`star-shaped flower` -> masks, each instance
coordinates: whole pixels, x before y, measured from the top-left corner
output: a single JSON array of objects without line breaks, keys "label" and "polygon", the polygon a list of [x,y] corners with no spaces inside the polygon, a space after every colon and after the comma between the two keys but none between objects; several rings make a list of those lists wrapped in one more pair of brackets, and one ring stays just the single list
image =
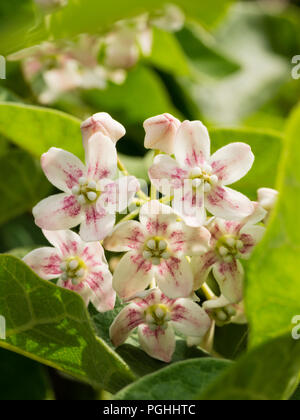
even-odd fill
[{"label": "star-shaped flower", "polygon": [[47,247],[34,250],[24,258],[24,262],[43,279],[48,280],[59,278],[58,285],[78,293],[81,295],[87,306],[91,301],[99,312],[104,312],[114,309],[116,295],[112,287],[112,276],[108,268],[103,249],[99,242],[84,243],[77,234],[69,230],[64,231],[43,231],[45,236],[55,248]]}]

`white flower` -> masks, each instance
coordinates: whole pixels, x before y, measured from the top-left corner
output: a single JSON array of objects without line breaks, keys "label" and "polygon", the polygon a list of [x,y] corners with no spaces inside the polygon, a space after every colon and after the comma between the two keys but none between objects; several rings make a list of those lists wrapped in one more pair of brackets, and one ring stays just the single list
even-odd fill
[{"label": "white flower", "polygon": [[241,222],[232,221],[228,221],[218,218],[213,218],[207,226],[211,234],[211,246],[209,251],[201,256],[194,259],[193,264],[195,268],[196,278],[195,290],[197,290],[206,280],[212,269],[215,278],[221,290],[222,295],[231,303],[237,303],[241,301],[243,297],[244,269],[239,259],[249,259],[254,248],[262,238],[265,232],[265,228],[256,224],[264,218],[266,213],[256,202],[255,205],[257,211]]},{"label": "white flower", "polygon": [[63,193],[49,197],[38,204],[33,210],[36,224],[40,227],[47,230],[62,230],[72,228],[80,224],[80,235],[84,241],[94,241],[101,240],[111,233],[114,225],[116,212],[122,212],[132,201],[139,187],[138,181],[133,177],[123,177],[115,181],[113,180],[117,173],[117,154],[115,146],[112,141],[101,133],[96,133],[89,139],[86,154],[86,166],[74,155],[61,149],[52,148],[42,156],[41,164],[46,176],[53,185],[64,192]]},{"label": "white flower", "polygon": [[108,268],[103,249],[99,242],[87,243],[83,242],[77,234],[69,230],[65,231],[42,231],[54,248],[46,247],[34,250],[24,258],[24,262],[28,265],[42,278],[46,280],[59,278],[58,285],[78,293],[81,295],[87,306],[91,301],[98,311],[103,312],[114,309],[116,295],[112,287],[112,276]]},{"label": "white flower", "polygon": [[165,295],[171,298],[184,297],[190,296],[193,288],[193,276],[191,268],[186,256],[197,255],[207,251],[210,237],[209,232],[204,228],[190,228],[183,222],[178,220],[178,216],[171,208],[156,201],[150,201],[142,207],[140,213],[140,222],[134,221],[129,221],[122,223],[116,227],[112,235],[105,240],[104,247],[108,250],[118,252],[126,252],[114,273],[113,286],[121,298],[129,298],[148,287],[154,278]]},{"label": "white flower", "polygon": [[230,189],[226,186],[235,183],[248,173],[254,163],[254,156],[249,146],[243,143],[237,143],[229,144],[210,156],[210,140],[208,132],[204,125],[198,121],[191,122],[185,121],[180,127],[175,137],[174,148],[175,160],[169,156],[159,155],[155,158],[153,166],[149,169],[149,175],[155,187],[165,195],[174,195],[173,205],[176,211],[180,213],[188,224],[192,226],[202,226],[206,219],[206,213],[205,209],[215,216],[230,220],[240,220],[250,215],[253,211],[253,206],[250,200],[239,192]]},{"label": "white flower", "polygon": [[113,344],[117,347],[124,343],[132,331],[137,327],[140,344],[145,352],[152,357],[167,363],[171,361],[175,348],[175,337],[174,330],[181,334],[192,337],[203,338],[211,326],[211,320],[204,310],[197,304],[189,299],[179,299],[173,300],[168,298],[158,289],[153,289],[146,292],[144,298],[137,298],[120,312],[110,328],[110,334]]}]

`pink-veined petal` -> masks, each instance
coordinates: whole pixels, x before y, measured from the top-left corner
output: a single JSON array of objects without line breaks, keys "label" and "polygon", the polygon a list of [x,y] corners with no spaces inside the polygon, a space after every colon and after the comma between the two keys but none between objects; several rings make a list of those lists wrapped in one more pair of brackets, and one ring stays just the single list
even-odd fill
[{"label": "pink-veined petal", "polygon": [[178,299],[172,309],[172,322],[175,330],[187,336],[198,337],[203,338],[208,331],[211,325],[211,320],[205,311],[196,303],[189,299]]},{"label": "pink-veined petal", "polygon": [[134,221],[127,221],[121,223],[117,225],[113,232],[111,236],[107,237],[104,242],[104,246],[107,250],[115,252],[124,252],[132,250],[138,250],[142,248],[145,242],[146,238],[146,232],[140,222]]},{"label": "pink-veined petal", "polygon": [[162,292],[168,297],[174,299],[180,297],[187,297],[191,295],[193,288],[193,277],[192,270],[189,263],[184,256],[181,260],[174,257],[172,257],[167,260],[162,260],[161,264],[157,268],[156,275],[155,275],[158,282],[158,285]]},{"label": "pink-veined petal", "polygon": [[243,219],[247,217],[253,213],[254,208],[252,202],[244,195],[236,191],[226,187],[215,187],[210,193],[206,194],[205,201],[205,205],[208,211],[215,216],[225,219],[234,221]]},{"label": "pink-veined petal", "polygon": [[159,201],[153,200],[143,205],[140,211],[140,221],[146,228],[149,235],[158,235],[165,236],[170,225],[176,222],[179,216],[174,212],[172,208],[163,204],[159,203]]},{"label": "pink-veined petal", "polygon": [[100,132],[95,134],[89,139],[88,144],[88,150],[86,158],[86,164],[88,168],[88,174],[89,178],[96,181],[107,178],[112,179],[116,176],[117,170],[117,153],[116,148],[110,138],[105,136]]},{"label": "pink-veined petal", "polygon": [[70,255],[74,256],[79,254],[81,249],[82,241],[79,235],[74,232],[70,230],[66,230],[52,231],[43,230],[44,235],[50,243],[60,251],[63,257]]},{"label": "pink-veined petal", "polygon": [[241,229],[241,234],[239,239],[243,242],[244,246],[240,251],[241,255],[242,253],[243,258],[248,259],[251,255],[255,246],[261,241],[266,231],[266,230],[263,226],[251,225],[246,225]]},{"label": "pink-veined petal", "polygon": [[152,262],[146,260],[139,254],[134,251],[131,251],[124,255],[121,260],[114,273],[113,280],[113,288],[121,298],[126,299],[130,298],[139,292],[143,291],[149,285],[153,278]]},{"label": "pink-veined petal", "polygon": [[104,250],[100,242],[90,242],[86,243],[82,241],[81,240],[81,244],[79,248],[79,252],[78,256],[82,258],[89,269],[92,270],[100,267],[107,266],[107,261],[105,255]]},{"label": "pink-veined petal", "polygon": [[198,257],[193,257],[192,262],[192,269],[194,273],[194,290],[198,290],[206,280],[214,265],[218,260],[218,258],[214,250],[212,250]]},{"label": "pink-veined petal", "polygon": [[181,168],[178,163],[174,159],[169,156],[163,155],[158,155],[154,160],[153,164],[149,170],[149,176],[151,181],[156,188],[162,193],[167,196],[171,196],[174,189],[182,188],[184,184],[184,179],[188,178],[189,172]]},{"label": "pink-veined petal", "polygon": [[107,209],[110,209],[115,212],[122,213],[132,202],[137,192],[140,188],[140,184],[136,178],[131,176],[119,178],[117,181],[112,181],[106,185],[99,200]]},{"label": "pink-veined petal", "polygon": [[79,294],[81,296],[84,301],[86,307],[88,306],[92,295],[92,291],[85,282],[81,283],[78,285],[73,285],[72,281],[70,280],[65,281],[60,278],[57,283],[57,286],[67,289]]},{"label": "pink-veined petal", "polygon": [[93,292],[90,299],[94,306],[98,312],[104,312],[109,311],[114,309],[116,297],[116,294],[112,287],[112,275],[106,265],[101,267],[96,267],[90,272],[85,280],[89,287]]},{"label": "pink-veined petal", "polygon": [[144,308],[139,306],[135,303],[131,303],[121,311],[114,321],[110,328],[110,337],[112,342],[115,347],[118,347],[126,341],[131,332],[143,322],[144,322]]},{"label": "pink-veined petal", "polygon": [[230,185],[238,181],[242,178],[249,172],[253,165],[255,158],[250,146],[244,143],[232,143],[222,148],[215,153],[211,158],[210,163],[213,169],[213,173],[218,176],[219,180],[222,185]]},{"label": "pink-veined petal", "polygon": [[174,198],[172,204],[174,209],[177,213],[181,215],[187,225],[193,227],[198,227],[203,226],[206,219],[206,214],[203,188],[193,189],[189,182],[185,182],[184,188],[174,191]]},{"label": "pink-veined petal", "polygon": [[65,192],[70,192],[74,186],[78,185],[78,179],[86,175],[86,169],[84,165],[81,160],[71,153],[61,149],[52,147],[47,153],[42,155],[41,160],[41,165],[44,172],[49,181],[56,187],[61,190]]},{"label": "pink-veined petal", "polygon": [[97,204],[93,205],[86,206],[85,211],[85,219],[82,221],[80,229],[80,235],[83,240],[87,242],[97,241],[101,241],[106,237],[111,234],[115,223],[115,214],[108,213],[104,208],[100,208]]},{"label": "pink-veined petal", "polygon": [[72,228],[80,224],[83,218],[83,215],[81,207],[75,197],[66,193],[51,196],[43,200],[34,207],[33,212],[36,225],[45,230],[63,230]]},{"label": "pink-veined petal", "polygon": [[142,348],[149,356],[167,363],[171,362],[173,354],[175,350],[175,336],[174,332],[173,327],[169,324],[167,329],[158,328],[154,331],[151,330],[148,325],[140,325],[138,329],[138,334],[140,343]]},{"label": "pink-veined petal", "polygon": [[55,248],[46,247],[34,250],[24,257],[23,261],[40,277],[46,280],[49,280],[57,278],[61,275],[62,272],[60,267],[62,260],[59,252]]},{"label": "pink-veined petal", "polygon": [[176,134],[174,148],[176,159],[182,167],[194,168],[202,165],[209,160],[210,156],[210,140],[208,132],[205,126],[199,121],[184,121]]},{"label": "pink-veined petal", "polygon": [[230,263],[223,262],[219,262],[213,266],[213,271],[215,278],[219,285],[222,294],[228,299],[230,303],[237,303],[241,301],[243,297],[244,273],[244,269],[242,265],[239,260],[235,260]]},{"label": "pink-veined petal", "polygon": [[198,227],[194,228],[184,225],[183,224],[184,240],[184,254],[191,256],[202,254],[208,251],[211,237],[210,232],[204,227]]}]

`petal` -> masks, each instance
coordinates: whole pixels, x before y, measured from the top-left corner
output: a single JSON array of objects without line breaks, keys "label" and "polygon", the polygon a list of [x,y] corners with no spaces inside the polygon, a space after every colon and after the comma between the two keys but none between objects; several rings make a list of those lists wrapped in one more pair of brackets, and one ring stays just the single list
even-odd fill
[{"label": "petal", "polygon": [[56,187],[61,190],[65,192],[70,192],[75,185],[78,185],[78,180],[86,174],[86,169],[82,162],[74,155],[68,152],[61,149],[55,148],[51,148],[48,152],[42,155],[41,160],[41,165],[46,176],[51,183]]},{"label": "petal", "polygon": [[104,242],[104,246],[107,250],[115,252],[124,252],[132,250],[139,250],[143,246],[146,239],[146,232],[141,223],[134,221],[126,221],[128,222],[123,222],[117,225],[113,232],[111,236],[106,238]]},{"label": "petal", "polygon": [[174,327],[176,331],[187,336],[198,337],[203,338],[208,331],[210,327],[212,322],[205,310],[201,308],[198,304],[189,299],[178,299],[172,309],[172,322]]},{"label": "petal", "polygon": [[182,188],[184,184],[184,179],[188,178],[189,173],[185,170],[180,167],[178,163],[174,159],[169,156],[163,155],[159,155],[155,157],[154,162],[149,171],[149,176],[151,181],[156,188],[162,193],[167,196],[171,196],[174,189]]},{"label": "petal", "polygon": [[189,263],[185,257],[180,260],[179,258],[172,257],[167,260],[162,261],[162,263],[158,266],[157,271],[155,276],[158,282],[158,285],[162,292],[168,297],[174,299],[180,297],[186,297],[191,295],[193,288],[193,276],[191,267]]},{"label": "petal", "polygon": [[62,261],[61,257],[59,253],[55,248],[46,247],[44,248],[36,249],[25,256],[23,260],[37,275],[43,279],[48,280],[54,279],[59,277],[62,272],[60,266]]},{"label": "petal", "polygon": [[116,298],[116,294],[112,287],[112,276],[107,266],[101,266],[93,269],[89,274],[85,281],[93,292],[90,299],[97,311],[102,313],[108,311],[113,310],[115,305]]},{"label": "petal", "polygon": [[96,205],[90,205],[85,208],[85,219],[82,221],[80,229],[80,235],[83,240],[87,242],[100,241],[106,237],[111,234],[115,223],[115,214],[111,214],[107,212],[104,208],[100,208]]},{"label": "petal", "polygon": [[36,225],[43,229],[50,230],[59,230],[70,229],[80,224],[83,218],[81,207],[74,196],[64,193],[48,197],[39,203],[33,210]]},{"label": "petal", "polygon": [[198,290],[204,282],[206,282],[208,276],[214,265],[218,260],[216,253],[212,250],[203,255],[198,257],[194,257],[192,260],[192,268],[195,275],[194,276],[194,290]]},{"label": "petal", "polygon": [[142,256],[138,254],[134,251],[132,251],[124,255],[116,269],[114,273],[113,282],[113,288],[122,299],[127,299],[144,290],[150,283],[152,281],[153,275],[152,265],[150,261],[144,260]]},{"label": "petal", "polygon": [[57,283],[57,286],[67,289],[79,294],[82,298],[83,299],[86,306],[88,306],[92,295],[92,291],[85,282],[82,283],[78,285],[73,285],[72,281],[68,280],[69,281],[64,281],[60,278]]},{"label": "petal", "polygon": [[171,207],[162,204],[155,200],[153,200],[143,205],[140,211],[140,221],[144,227],[145,226],[147,231],[149,235],[158,235],[165,236],[169,227],[169,225],[176,222],[178,218],[178,216]]},{"label": "petal", "polygon": [[115,319],[113,323],[110,328],[110,337],[112,342],[115,347],[118,347],[125,342],[129,335],[131,331],[140,325],[144,320],[143,313],[144,315],[144,308],[139,306],[135,303],[131,303],[131,304],[124,308]]},{"label": "petal", "polygon": [[74,232],[70,230],[51,231],[43,230],[43,234],[52,245],[60,251],[62,256],[74,255],[73,256],[80,254],[79,253],[82,245],[82,241],[79,235]]},{"label": "petal", "polygon": [[215,187],[211,192],[206,195],[205,201],[205,205],[208,211],[215,216],[225,219],[230,220],[241,220],[247,217],[252,214],[254,209],[251,201],[247,197],[240,193],[234,190],[224,187]]},{"label": "petal", "polygon": [[[194,228],[184,225],[183,224],[184,242],[184,254],[190,256],[202,254],[208,251],[211,237],[210,232],[206,228],[202,227],[198,227]],[[179,240],[178,246],[180,246],[180,242]]]},{"label": "petal", "polygon": [[78,185],[78,179],[86,174],[86,169],[84,165],[81,160],[71,153],[61,149],[53,147],[46,153],[42,155],[41,160],[41,165],[46,176],[51,183],[59,189],[65,192],[69,192],[76,185]]},{"label": "petal", "polygon": [[105,255],[104,250],[100,242],[90,242],[86,243],[82,241],[81,240],[81,244],[79,248],[78,256],[82,258],[89,269],[92,270],[98,269],[100,267],[107,266],[107,261]]},{"label": "petal", "polygon": [[149,356],[167,363],[171,362],[173,354],[175,350],[175,336],[173,328],[170,324],[166,330],[159,328],[153,332],[147,325],[140,325],[138,329],[138,334],[140,343],[142,348]]},{"label": "petal", "polygon": [[110,208],[114,212],[122,213],[132,202],[137,192],[140,188],[140,184],[136,178],[131,176],[120,178],[115,182],[108,183],[102,193],[100,200],[107,209]]},{"label": "petal", "polygon": [[244,225],[248,224],[252,224],[253,225],[258,223],[262,221],[266,218],[268,213],[267,212],[259,203],[255,202],[253,202],[253,207],[254,209],[252,214],[242,221]]},{"label": "petal", "polygon": [[175,136],[181,124],[179,120],[167,113],[147,119],[144,123],[144,128],[146,133],[145,140],[145,148],[150,149],[160,150],[168,154],[173,154]]},{"label": "petal", "polygon": [[178,131],[175,139],[174,150],[175,155],[176,159],[182,167],[186,167],[193,168],[202,165],[209,160],[210,156],[210,140],[208,132],[205,126],[199,121],[185,121],[181,126]]},{"label": "petal", "polygon": [[210,311],[214,309],[223,308],[229,305],[230,305],[230,303],[226,297],[222,295],[216,299],[207,300],[207,301],[203,303],[203,308],[206,310]]},{"label": "petal", "polygon": [[224,185],[230,185],[238,181],[242,178],[249,172],[253,165],[255,158],[250,146],[244,143],[232,143],[222,148],[215,153],[211,158],[210,163],[213,169],[214,174],[217,175],[223,186]]},{"label": "petal", "polygon": [[105,136],[101,133],[96,133],[89,139],[88,144],[88,151],[86,155],[86,164],[88,168],[88,176],[92,179],[96,181],[107,178],[112,179],[116,176],[117,170],[117,155],[116,148],[110,138]]},{"label": "petal", "polygon": [[241,255],[242,253],[243,258],[248,259],[251,255],[255,246],[261,241],[267,229],[262,226],[245,225],[241,231],[241,234],[239,239],[243,242],[244,246],[240,251]]},{"label": "petal", "polygon": [[172,204],[174,209],[177,213],[181,215],[187,225],[194,227],[199,227],[203,225],[206,220],[206,214],[203,188],[199,188],[196,190],[193,189],[189,181],[185,182],[184,189],[179,189],[174,191],[174,198]]},{"label": "petal", "polygon": [[241,301],[243,297],[244,271],[242,264],[237,260],[235,260],[231,263],[219,262],[214,266],[213,271],[215,278],[219,285],[222,294],[228,299],[230,303],[237,303]]}]

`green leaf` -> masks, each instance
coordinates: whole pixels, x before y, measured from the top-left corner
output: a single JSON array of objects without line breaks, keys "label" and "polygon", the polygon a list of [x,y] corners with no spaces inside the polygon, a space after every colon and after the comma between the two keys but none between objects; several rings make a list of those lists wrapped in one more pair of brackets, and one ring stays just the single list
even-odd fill
[{"label": "green leaf", "polygon": [[284,400],[289,398],[294,391],[299,379],[300,365],[300,341],[293,340],[289,334],[272,340],[253,350],[243,357],[210,386],[204,392],[199,399],[208,400]]},{"label": "green leaf", "polygon": [[209,384],[225,370],[231,366],[230,362],[222,360],[206,358],[204,359],[193,359],[186,361],[176,363],[163,369],[156,373],[146,376],[125,388],[116,395],[114,399],[121,400],[195,400],[201,391],[205,389]]},{"label": "green leaf", "polygon": [[39,279],[25,264],[14,257],[3,254],[0,258],[0,314],[6,318],[7,340],[0,340],[0,346],[18,353],[55,368],[97,387],[101,387],[111,392],[115,392],[133,381],[135,377],[123,360],[102,340],[96,337],[83,301],[77,294],[58,287],[49,282]]},{"label": "green leaf", "polygon": [[28,151],[35,156],[39,157],[44,153],[54,146],[68,150],[70,150],[79,157],[83,157],[83,150],[80,129],[80,121],[73,117],[59,111],[33,106],[9,103],[0,103],[0,133],[9,139],[21,148]]},{"label": "green leaf", "polygon": [[250,172],[240,181],[232,187],[247,195],[253,200],[257,200],[257,189],[263,187],[274,188],[282,149],[282,138],[275,132],[250,129],[217,129],[211,131],[212,148],[213,152],[227,144],[234,142],[244,142],[250,145],[255,156],[255,162]]},{"label": "green leaf", "polygon": [[204,79],[201,83],[197,82],[191,85],[187,85],[205,118],[211,122],[226,125],[236,125],[255,112],[276,95],[282,85],[291,78],[291,70],[290,57],[284,57],[274,52],[270,47],[271,41],[265,30],[265,19],[266,12],[255,2],[238,2],[230,11],[219,27],[214,35],[220,52],[241,66],[241,70],[236,72],[229,77],[211,81]]},{"label": "green leaf", "polygon": [[210,78],[221,78],[229,75],[240,69],[240,66],[234,61],[226,56],[219,48],[217,43],[212,36],[205,31],[200,25],[192,24],[188,24],[179,32],[176,35],[184,51],[189,58],[190,62],[194,69],[196,74],[198,72],[207,76]]},{"label": "green leaf", "polygon": [[251,326],[251,342],[252,346],[289,331],[293,328],[292,321],[293,316],[300,315],[300,280],[298,271],[299,265],[300,221],[298,211],[300,204],[300,149],[299,145],[300,129],[300,108],[298,107],[289,120],[285,138],[285,151],[279,172],[274,172],[279,175],[278,189],[280,193],[279,203],[273,215],[267,234],[259,246],[250,262],[246,295],[247,312]]},{"label": "green leaf", "polygon": [[149,59],[150,63],[154,64],[158,68],[166,72],[179,76],[184,76],[189,74],[190,70],[189,63],[180,44],[176,38],[174,34],[161,30],[157,28],[153,28],[153,44],[151,56]]},{"label": "green leaf", "polygon": [[11,400],[44,400],[51,396],[49,389],[49,384],[46,375],[46,373],[41,365],[28,359],[16,354],[0,348],[0,400],[4,401]]},{"label": "green leaf", "polygon": [[0,19],[1,23],[0,32],[0,53],[5,54],[10,51],[16,50],[22,48],[24,41],[28,33],[29,29],[33,28],[36,22],[35,5],[33,0],[12,0],[8,1],[0,1]]},{"label": "green leaf", "polygon": [[0,184],[0,192],[1,196],[0,205],[0,225],[15,217],[22,214],[27,211],[31,211],[32,207],[48,194],[51,188],[42,171],[38,162],[27,153],[23,151],[13,150],[8,153],[0,157],[0,178],[2,181]]}]

